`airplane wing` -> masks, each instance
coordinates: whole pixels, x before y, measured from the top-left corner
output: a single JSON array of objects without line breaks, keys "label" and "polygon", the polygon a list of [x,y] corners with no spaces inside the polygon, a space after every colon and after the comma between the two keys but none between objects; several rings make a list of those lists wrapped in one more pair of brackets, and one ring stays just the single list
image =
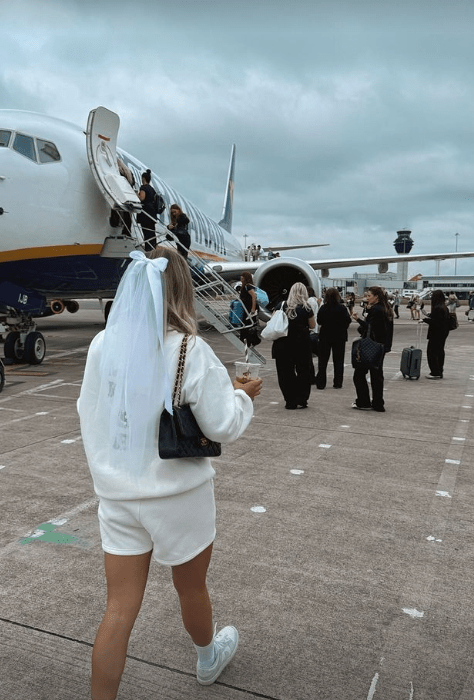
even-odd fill
[{"label": "airplane wing", "polygon": [[294,245],[282,246],[278,245],[274,246],[270,245],[266,246],[266,250],[276,251],[291,250],[309,248],[318,247],[322,247],[331,245],[327,243],[325,244],[308,244]]},{"label": "airplane wing", "polygon": [[[315,270],[329,270],[338,268],[364,266],[371,265],[387,265],[391,263],[440,260],[474,257],[474,252],[456,252],[452,253],[408,254],[394,254],[390,256],[383,256],[364,258],[331,259],[314,261],[306,260],[304,262]],[[234,279],[240,276],[242,272],[247,271],[253,274],[262,266],[270,262],[266,260],[258,260],[260,261],[222,262],[209,265],[225,279]],[[280,262],[284,262],[286,258],[279,258]]]}]

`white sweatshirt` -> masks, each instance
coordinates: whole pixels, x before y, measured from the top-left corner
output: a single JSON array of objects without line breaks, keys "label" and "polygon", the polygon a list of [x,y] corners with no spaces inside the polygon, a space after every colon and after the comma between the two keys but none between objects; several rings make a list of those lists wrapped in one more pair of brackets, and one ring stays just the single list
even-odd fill
[{"label": "white sweatshirt", "polygon": [[[213,478],[215,474],[210,458],[163,460],[158,456],[157,437],[159,421],[164,405],[157,405],[154,419],[157,426],[154,452],[156,456],[146,473],[138,479],[136,475],[115,472],[109,462],[109,405],[104,401],[98,404],[101,383],[100,364],[101,350],[104,330],[93,339],[89,349],[80,396],[77,403],[85,452],[97,495],[111,500],[131,500],[167,496],[181,493],[194,488]],[[253,403],[244,391],[234,389],[226,369],[209,346],[202,338],[189,338],[183,382],[181,404],[189,404],[202,431],[209,439],[223,443],[230,443],[239,438],[248,426],[253,415]],[[179,350],[183,335],[175,331],[169,331],[165,343],[165,352],[169,360],[170,376],[173,384],[176,373]]]}]

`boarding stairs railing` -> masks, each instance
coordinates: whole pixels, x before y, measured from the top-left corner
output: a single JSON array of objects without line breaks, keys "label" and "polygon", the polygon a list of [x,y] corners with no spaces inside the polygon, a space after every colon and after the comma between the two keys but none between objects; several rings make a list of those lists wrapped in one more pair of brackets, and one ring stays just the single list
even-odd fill
[{"label": "boarding stairs railing", "polygon": [[[239,339],[239,332],[247,327],[246,323],[255,322],[244,308],[243,318],[238,325],[233,325],[230,321],[230,303],[234,300],[238,300],[239,296],[234,288],[210,266],[188,249],[188,262],[190,266],[195,296],[196,310],[244,356],[248,357],[248,361],[263,364],[267,363],[264,357],[255,347],[248,347]],[[158,242],[163,243],[169,235],[178,245],[178,239],[174,234],[165,228],[164,231],[159,231],[157,226],[157,235],[164,234],[164,239]]]},{"label": "boarding stairs railing", "polygon": [[[265,357],[253,347],[247,347],[245,343],[240,340],[239,333],[253,320],[244,308],[242,321],[237,325],[233,325],[230,321],[230,305],[233,300],[238,300],[239,296],[234,288],[212,268],[188,249],[188,262],[190,267],[195,296],[196,310],[212,326],[220,333],[250,362],[261,364],[266,364]],[[135,249],[147,249],[140,226],[133,215],[131,223],[130,236],[124,236],[122,228],[118,229],[117,234],[106,239],[101,256],[106,257],[122,257]],[[157,241],[160,245],[164,243],[168,244],[170,238],[178,245],[178,238],[158,220],[155,227]]]}]

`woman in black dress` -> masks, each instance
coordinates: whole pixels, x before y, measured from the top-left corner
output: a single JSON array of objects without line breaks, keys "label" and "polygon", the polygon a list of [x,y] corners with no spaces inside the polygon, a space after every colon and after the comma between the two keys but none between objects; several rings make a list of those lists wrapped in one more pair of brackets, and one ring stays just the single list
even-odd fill
[{"label": "woman in black dress", "polygon": [[188,231],[188,225],[190,221],[186,214],[181,209],[178,204],[172,204],[170,208],[170,223],[167,227],[178,238],[177,247],[177,252],[181,254],[187,260],[189,250],[191,243],[191,237]]},{"label": "woman in black dress", "polygon": [[240,340],[248,345],[248,347],[253,347],[261,342],[258,332],[258,310],[259,310],[255,288],[253,282],[253,278],[250,272],[243,272],[241,276],[241,282],[240,299],[245,309],[250,316],[250,320],[246,315],[243,319],[245,326],[240,332]]},{"label": "woman in black dress", "polygon": [[156,241],[155,226],[156,220],[154,202],[154,198],[156,194],[155,190],[151,185],[151,170],[149,169],[144,173],[142,173],[142,184],[138,193],[138,196],[142,204],[142,210],[137,216],[137,221],[140,225],[142,229],[145,246],[145,251],[150,251],[156,247]]},{"label": "woman in black dress", "polygon": [[[371,286],[366,293],[367,305],[367,314],[365,320],[359,319],[357,313],[352,313],[352,318],[358,322],[360,326],[359,331],[364,338],[370,328],[370,337],[377,342],[384,345],[385,353],[390,352],[392,343],[393,331],[393,311],[388,301],[385,291],[381,287]],[[384,379],[382,362],[379,367],[368,370],[359,368],[354,369],[353,381],[356,389],[357,397],[352,407],[360,410],[374,410],[378,412],[385,412],[383,395]],[[367,380],[367,372],[370,372],[370,376],[372,392],[372,402],[370,396]]]},{"label": "woman in black dress", "polygon": [[430,373],[426,378],[434,380],[443,379],[443,374],[445,355],[445,343],[449,333],[450,321],[450,315],[445,300],[444,292],[440,290],[435,290],[432,295],[431,300],[431,313],[421,320],[429,325],[428,332],[427,357]]},{"label": "woman in black dress", "polygon": [[279,386],[285,400],[285,409],[307,408],[309,396],[311,391],[312,371],[312,356],[309,331],[315,327],[314,313],[308,302],[308,294],[305,286],[298,282],[291,287],[287,301],[279,304],[275,309],[282,308],[288,317],[288,333],[286,337],[279,338],[272,343],[272,358],[275,358]]},{"label": "woman in black dress", "polygon": [[337,288],[330,288],[325,291],[324,303],[319,310],[317,316],[317,323],[320,327],[318,350],[318,371],[315,382],[318,389],[324,389],[327,381],[326,371],[331,351],[333,362],[334,370],[333,387],[342,389],[344,369],[345,344],[348,338],[347,329],[351,322],[351,318],[347,309],[343,304]]}]

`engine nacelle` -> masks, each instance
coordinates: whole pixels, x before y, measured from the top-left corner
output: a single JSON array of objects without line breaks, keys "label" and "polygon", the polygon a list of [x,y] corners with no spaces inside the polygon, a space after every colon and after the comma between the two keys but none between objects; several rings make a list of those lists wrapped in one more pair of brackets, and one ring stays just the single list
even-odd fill
[{"label": "engine nacelle", "polygon": [[63,301],[59,299],[55,299],[50,302],[50,307],[53,314],[59,314],[63,312],[65,308],[65,305]]},{"label": "engine nacelle", "polygon": [[275,306],[278,302],[287,298],[290,289],[293,284],[297,282],[301,282],[305,285],[313,288],[317,297],[321,297],[321,288],[320,279],[315,270],[307,263],[301,259],[285,257],[286,258],[275,258],[261,265],[253,275],[254,284],[266,291],[269,297],[271,307]]},{"label": "engine nacelle", "polygon": [[322,268],[321,270],[321,274],[322,278],[328,278],[330,274],[330,270],[327,268]]},{"label": "engine nacelle", "polygon": [[67,300],[65,304],[66,308],[69,313],[75,313],[80,309],[79,304],[77,301],[73,300]]},{"label": "engine nacelle", "polygon": [[378,273],[381,274],[387,273],[389,268],[389,264],[387,263],[379,263],[378,266]]}]

